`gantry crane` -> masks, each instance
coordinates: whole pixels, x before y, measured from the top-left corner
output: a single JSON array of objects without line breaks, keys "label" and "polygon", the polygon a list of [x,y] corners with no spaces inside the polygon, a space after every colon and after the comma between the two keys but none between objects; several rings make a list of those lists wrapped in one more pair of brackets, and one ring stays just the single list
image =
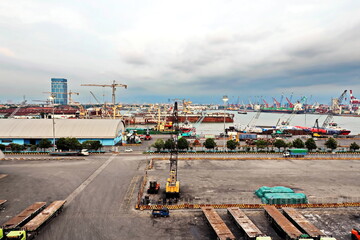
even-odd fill
[{"label": "gantry crane", "polygon": [[171,138],[172,138],[175,144],[174,149],[171,150],[170,157],[170,174],[168,179],[167,180],[165,194],[166,194],[166,198],[179,198],[180,194],[180,183],[177,178],[177,174],[178,154],[178,134],[179,130],[178,117],[178,106],[176,101],[175,101],[173,113],[173,122],[174,134],[171,134]]},{"label": "gantry crane", "polygon": [[116,87],[125,87],[123,88],[127,89],[127,85],[123,84],[117,84],[114,79],[113,84],[81,84],[81,86],[89,86],[106,87],[111,87],[112,89],[112,101],[114,107],[115,105],[115,97]]}]

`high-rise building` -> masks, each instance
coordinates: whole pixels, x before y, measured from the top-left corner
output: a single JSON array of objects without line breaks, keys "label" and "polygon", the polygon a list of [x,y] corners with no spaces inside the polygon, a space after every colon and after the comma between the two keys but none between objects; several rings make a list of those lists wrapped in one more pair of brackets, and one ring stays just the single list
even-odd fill
[{"label": "high-rise building", "polygon": [[61,78],[51,78],[51,92],[56,95],[55,96],[54,103],[56,104],[63,105],[67,105],[67,79]]}]

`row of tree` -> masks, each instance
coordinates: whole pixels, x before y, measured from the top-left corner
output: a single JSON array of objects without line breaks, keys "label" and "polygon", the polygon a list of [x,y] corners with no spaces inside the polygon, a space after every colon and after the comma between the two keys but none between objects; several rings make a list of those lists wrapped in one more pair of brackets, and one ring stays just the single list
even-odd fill
[{"label": "row of tree", "polygon": [[[282,139],[278,139],[273,142],[266,141],[261,139],[249,144],[249,146],[254,146],[259,149],[263,149],[267,148],[271,146],[278,148],[279,150],[293,147],[296,148],[306,148],[311,151],[317,149],[317,145],[313,138],[308,138],[305,142],[299,138],[298,138],[290,142],[286,142]],[[165,149],[171,150],[175,148],[175,143],[173,139],[168,139],[165,141],[159,138],[152,146],[158,150]],[[178,139],[178,149],[181,150],[189,149],[190,143],[183,137]],[[206,149],[212,149],[216,148],[217,144],[213,138],[207,138],[203,144]],[[333,138],[329,138],[325,143],[326,147],[333,150],[338,147],[337,141]],[[239,146],[239,142],[232,140],[228,140],[226,143],[226,147],[231,150],[235,150]],[[359,149],[360,147],[356,142],[352,142],[350,146],[350,150],[354,151]],[[193,146],[202,146],[198,140],[194,140]]]},{"label": "row of tree", "polygon": [[[103,146],[100,141],[96,140],[88,140],[81,143],[77,140],[79,139],[73,138],[68,137],[66,138],[60,138],[56,141],[56,145],[57,149],[64,150],[64,151],[73,150],[87,149],[92,150],[98,150],[102,148]],[[18,152],[26,150],[35,151],[38,149],[40,149],[44,150],[52,147],[53,146],[52,142],[48,139],[41,139],[38,144],[34,145],[28,144],[21,145],[21,144],[11,143],[10,142],[9,147],[12,152]],[[7,147],[3,144],[0,144],[0,150],[4,151]]]}]

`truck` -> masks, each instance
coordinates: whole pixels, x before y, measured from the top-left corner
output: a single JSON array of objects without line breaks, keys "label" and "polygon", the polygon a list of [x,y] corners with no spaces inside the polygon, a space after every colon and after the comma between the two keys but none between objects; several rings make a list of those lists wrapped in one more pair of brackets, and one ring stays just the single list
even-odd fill
[{"label": "truck", "polygon": [[152,217],[168,217],[170,216],[168,208],[165,207],[161,209],[153,209],[152,212]]},{"label": "truck", "polygon": [[160,184],[158,183],[156,182],[158,181],[150,181],[148,190],[147,191],[148,194],[156,194],[158,193],[160,188]]},{"label": "truck", "polygon": [[1,240],[30,240],[34,238],[37,234],[42,226],[44,225],[54,217],[58,215],[62,210],[66,202],[65,200],[58,200],[60,201],[55,201],[53,202],[47,207],[32,219],[23,226],[20,228],[18,227],[14,229],[7,233],[3,232],[5,231],[0,231],[0,236],[3,235],[0,239]]},{"label": "truck", "polygon": [[58,151],[50,152],[49,154],[52,156],[88,156],[89,154],[88,150],[87,149],[83,149],[80,151]]},{"label": "truck", "polygon": [[295,149],[289,149],[285,151],[284,151],[283,155],[285,158],[288,157],[303,157],[308,154],[308,150],[306,149],[302,149],[299,148]]}]

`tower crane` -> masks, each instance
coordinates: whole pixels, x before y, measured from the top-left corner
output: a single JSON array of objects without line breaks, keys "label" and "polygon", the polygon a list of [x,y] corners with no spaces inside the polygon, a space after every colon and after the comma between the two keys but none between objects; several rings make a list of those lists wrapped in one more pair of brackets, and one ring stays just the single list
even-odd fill
[{"label": "tower crane", "polygon": [[112,84],[81,84],[81,86],[89,86],[106,87],[111,87],[112,89],[112,102],[114,107],[115,105],[115,96],[116,88],[119,87],[125,87],[123,88],[127,89],[127,85],[123,84],[119,84],[115,82],[115,79]]},{"label": "tower crane", "polygon": [[173,120],[174,136],[172,133],[171,137],[173,140],[175,144],[174,149],[171,150],[170,157],[170,174],[168,179],[167,180],[165,194],[166,192],[166,198],[179,198],[180,194],[180,183],[177,178],[178,152],[178,134],[179,130],[178,115],[178,106],[176,100],[175,102],[173,112]]},{"label": "tower crane", "polygon": [[70,105],[74,104],[73,100],[72,99],[72,95],[79,95],[79,93],[77,92],[72,92],[71,90],[68,92],[42,92],[48,94],[49,94],[54,97],[57,95],[55,94],[67,94],[69,97],[69,103]]}]

